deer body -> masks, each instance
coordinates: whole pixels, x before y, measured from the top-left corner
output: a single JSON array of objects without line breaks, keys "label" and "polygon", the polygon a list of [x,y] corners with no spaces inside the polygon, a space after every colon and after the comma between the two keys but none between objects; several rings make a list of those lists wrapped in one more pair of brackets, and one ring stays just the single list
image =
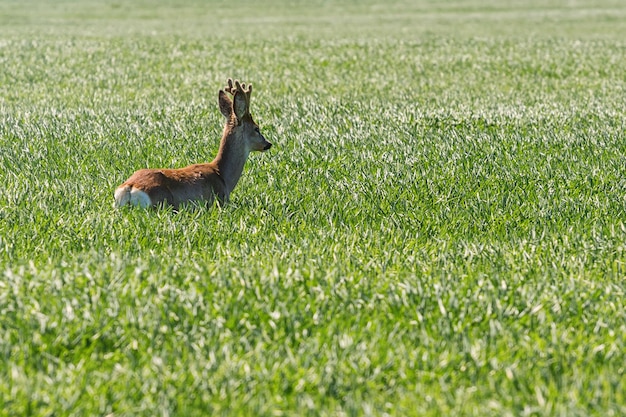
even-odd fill
[{"label": "deer body", "polygon": [[[203,201],[210,205],[216,197],[221,204],[227,202],[232,191],[241,177],[245,163],[251,151],[265,151],[273,145],[264,138],[249,112],[250,95],[252,87],[229,79],[227,87],[219,92],[219,102],[220,110],[226,119],[224,130],[217,155],[212,162],[192,165],[178,169],[142,169],[137,171],[115,190],[114,196],[116,208],[127,204],[145,207],[167,204],[177,208],[183,203],[193,201]],[[227,92],[233,95],[232,101],[227,94]]]}]

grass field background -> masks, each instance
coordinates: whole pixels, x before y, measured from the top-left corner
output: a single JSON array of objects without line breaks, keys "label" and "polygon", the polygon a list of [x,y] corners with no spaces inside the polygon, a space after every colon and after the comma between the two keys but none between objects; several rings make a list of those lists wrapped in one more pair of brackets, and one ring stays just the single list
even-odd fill
[{"label": "grass field background", "polygon": [[[626,70],[626,6],[620,1],[400,1],[54,1],[1,1],[0,5],[0,416],[392,415],[397,416],[617,416],[626,414],[626,263]],[[229,76],[253,83],[252,112],[273,147],[268,153],[252,155],[227,208],[188,207],[179,212],[112,208],[114,188],[139,167],[178,167],[213,159],[223,127],[216,94]]]}]

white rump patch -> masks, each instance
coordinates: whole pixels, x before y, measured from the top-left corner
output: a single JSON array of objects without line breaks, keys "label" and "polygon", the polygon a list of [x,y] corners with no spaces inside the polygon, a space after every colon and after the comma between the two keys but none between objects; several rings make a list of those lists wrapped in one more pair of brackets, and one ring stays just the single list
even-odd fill
[{"label": "white rump patch", "polygon": [[145,208],[151,206],[152,204],[151,200],[147,193],[141,190],[134,188],[132,188],[130,192],[130,204],[139,206]]},{"label": "white rump patch", "polygon": [[136,188],[132,188],[131,186],[121,186],[116,189],[114,194],[115,202],[115,207],[120,207],[128,204],[133,205],[139,206],[143,208],[150,207],[152,203],[149,196],[143,191]]}]

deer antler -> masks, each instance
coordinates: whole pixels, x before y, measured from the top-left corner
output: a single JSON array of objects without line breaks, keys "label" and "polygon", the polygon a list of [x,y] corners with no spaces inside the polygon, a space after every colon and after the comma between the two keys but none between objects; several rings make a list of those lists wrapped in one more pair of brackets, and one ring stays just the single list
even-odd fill
[{"label": "deer antler", "polygon": [[234,96],[237,91],[239,91],[245,94],[246,100],[249,106],[250,102],[250,98],[252,90],[252,85],[250,84],[246,85],[246,83],[241,83],[237,80],[233,81],[230,77],[227,81],[228,85],[224,89],[224,91],[229,93]]}]

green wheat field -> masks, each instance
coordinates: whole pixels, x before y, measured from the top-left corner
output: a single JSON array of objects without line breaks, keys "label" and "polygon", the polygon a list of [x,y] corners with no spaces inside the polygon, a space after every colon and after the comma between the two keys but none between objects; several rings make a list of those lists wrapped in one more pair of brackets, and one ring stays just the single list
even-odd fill
[{"label": "green wheat field", "polygon": [[[0,416],[624,416],[626,412],[626,6],[622,0],[569,1],[421,0],[270,0],[266,1],[180,0],[2,0],[0,8]],[[180,210],[113,209],[113,190],[138,168],[182,167],[214,158],[223,126],[216,95],[229,76],[254,84],[251,111],[273,149],[251,155],[229,205],[222,207],[185,206]]]}]

